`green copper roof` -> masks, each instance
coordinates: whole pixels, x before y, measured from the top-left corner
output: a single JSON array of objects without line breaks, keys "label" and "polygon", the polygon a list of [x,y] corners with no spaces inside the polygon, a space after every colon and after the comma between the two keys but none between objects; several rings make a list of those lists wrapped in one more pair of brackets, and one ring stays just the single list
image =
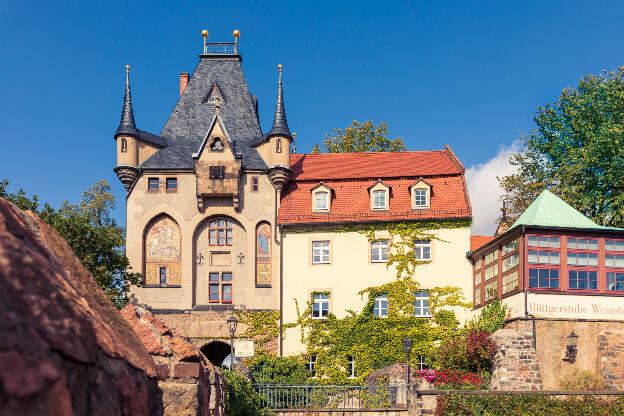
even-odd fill
[{"label": "green copper roof", "polygon": [[511,227],[510,229],[520,225],[551,227],[568,228],[580,228],[600,230],[621,230],[616,228],[600,226],[588,218],[548,190],[544,190],[531,204]]}]

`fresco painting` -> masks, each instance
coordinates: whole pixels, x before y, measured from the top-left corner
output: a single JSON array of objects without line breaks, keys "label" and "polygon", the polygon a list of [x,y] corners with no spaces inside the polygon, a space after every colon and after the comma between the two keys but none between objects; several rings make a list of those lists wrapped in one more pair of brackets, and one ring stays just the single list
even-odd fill
[{"label": "fresco painting", "polygon": [[267,223],[260,223],[256,229],[256,286],[263,287],[270,287],[272,282],[271,279],[271,226]]}]

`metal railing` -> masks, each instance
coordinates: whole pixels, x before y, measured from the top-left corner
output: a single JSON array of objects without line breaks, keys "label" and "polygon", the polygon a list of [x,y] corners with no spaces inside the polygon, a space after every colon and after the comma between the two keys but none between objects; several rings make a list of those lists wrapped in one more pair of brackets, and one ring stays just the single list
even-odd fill
[{"label": "metal railing", "polygon": [[260,395],[262,399],[262,406],[271,409],[382,409],[407,408],[407,386],[342,386],[320,385],[271,385],[255,384],[254,388]]},{"label": "metal railing", "polygon": [[206,43],[205,48],[205,54],[237,54],[237,47],[236,43],[222,42],[215,42],[211,43]]}]

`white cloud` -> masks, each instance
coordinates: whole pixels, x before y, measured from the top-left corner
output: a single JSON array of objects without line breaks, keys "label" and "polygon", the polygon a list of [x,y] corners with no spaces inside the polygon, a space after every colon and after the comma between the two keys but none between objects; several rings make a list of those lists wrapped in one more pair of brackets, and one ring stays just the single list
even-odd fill
[{"label": "white cloud", "polygon": [[474,165],[466,170],[466,177],[473,213],[473,221],[471,233],[475,235],[492,235],[496,230],[496,226],[495,222],[500,214],[501,203],[499,199],[502,193],[496,176],[505,176],[515,172],[516,168],[509,164],[509,154],[520,151],[520,144],[517,140],[510,146],[501,146],[496,156],[484,163]]}]

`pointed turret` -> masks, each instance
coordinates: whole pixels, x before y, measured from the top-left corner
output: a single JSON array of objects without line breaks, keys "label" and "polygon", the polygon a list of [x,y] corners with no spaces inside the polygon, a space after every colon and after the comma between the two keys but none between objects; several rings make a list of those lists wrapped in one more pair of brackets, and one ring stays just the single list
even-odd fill
[{"label": "pointed turret", "polygon": [[270,132],[265,136],[271,136],[276,135],[292,138],[288,125],[285,112],[283,95],[282,80],[282,67],[281,63],[278,67],[279,71],[278,92],[276,107],[272,128]]},{"label": "pointed turret", "polygon": [[139,137],[139,133],[136,127],[133,112],[131,97],[129,78],[129,72],[130,66],[126,64],[126,82],[125,91],[124,102],[122,110],[121,118],[119,126],[115,134],[115,138],[119,136],[126,136]]}]

